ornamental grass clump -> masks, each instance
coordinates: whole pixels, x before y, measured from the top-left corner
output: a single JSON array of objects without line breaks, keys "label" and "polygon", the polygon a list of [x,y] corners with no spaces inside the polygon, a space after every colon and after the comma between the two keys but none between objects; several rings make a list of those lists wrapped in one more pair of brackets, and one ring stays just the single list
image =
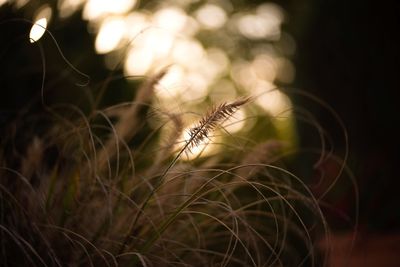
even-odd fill
[{"label": "ornamental grass clump", "polygon": [[[251,107],[254,97],[244,97],[221,103],[204,112],[192,127],[186,120],[189,111],[176,112],[154,104],[156,86],[169,69],[164,69],[136,85],[133,99],[124,99],[110,105],[101,105],[95,93],[113,87],[112,80],[124,80],[116,75],[108,77],[97,85],[68,82],[80,101],[62,102],[52,95],[60,79],[73,80],[74,73],[59,76],[44,65],[46,52],[38,41],[41,65],[34,70],[32,76],[40,76],[40,87],[28,82],[28,86],[39,88],[35,94],[39,97],[29,101],[32,105],[28,106],[6,121],[2,130],[0,157],[0,266],[323,266],[328,253],[320,250],[316,244],[322,237],[329,238],[330,230],[321,205],[330,205],[316,197],[303,177],[299,177],[290,165],[296,154],[296,148],[281,140],[270,138],[258,141],[243,133],[231,134],[225,128],[225,123],[234,117],[236,111]],[[218,145],[218,149],[209,154],[199,154],[192,158],[182,158],[186,154],[191,154],[205,143]],[[267,121],[273,118],[266,116],[257,119]],[[313,163],[302,167],[313,169]],[[339,160],[340,167],[346,165]]]}]

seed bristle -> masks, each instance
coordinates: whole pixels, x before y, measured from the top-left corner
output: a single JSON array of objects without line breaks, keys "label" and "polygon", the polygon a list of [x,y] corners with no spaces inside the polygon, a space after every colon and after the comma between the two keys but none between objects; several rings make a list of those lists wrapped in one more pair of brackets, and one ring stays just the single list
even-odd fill
[{"label": "seed bristle", "polygon": [[213,108],[204,116],[201,119],[195,126],[189,129],[188,133],[190,137],[186,142],[185,149],[186,147],[189,151],[194,148],[200,145],[205,139],[209,139],[209,134],[218,126],[223,122],[228,119],[243,105],[250,101],[250,98],[243,98],[235,101],[231,103],[223,103]]}]

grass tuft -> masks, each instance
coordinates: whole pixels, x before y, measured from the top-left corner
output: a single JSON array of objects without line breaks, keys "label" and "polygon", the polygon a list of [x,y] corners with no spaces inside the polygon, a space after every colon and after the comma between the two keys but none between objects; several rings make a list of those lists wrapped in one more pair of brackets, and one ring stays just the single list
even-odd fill
[{"label": "grass tuft", "polygon": [[[242,98],[213,107],[188,130],[188,138],[180,143],[186,117],[189,112],[179,112],[156,106],[154,92],[157,84],[167,72],[166,68],[134,87],[133,97],[100,108],[98,95],[106,95],[116,80],[127,81],[118,76],[109,76],[97,85],[68,83],[67,88],[79,88],[76,101],[50,101],[50,97],[62,79],[47,69],[44,54],[40,54],[44,73],[34,72],[41,80],[37,97],[39,107],[31,104],[8,121],[1,130],[0,165],[0,266],[325,266],[328,253],[317,247],[321,238],[329,240],[330,229],[325,212],[341,177],[352,177],[346,166],[347,150],[343,161],[328,147],[326,132],[307,112],[297,113],[299,118],[315,128],[321,141],[319,148],[304,148],[291,146],[273,134],[272,118],[263,112],[243,120],[254,120],[253,130],[230,134],[224,127],[224,122],[232,118],[239,109],[254,108],[252,98]],[[339,171],[337,175],[317,176],[322,180],[327,179],[318,196],[309,185],[317,167],[328,162]],[[218,144],[219,148],[215,153],[191,160],[181,160],[181,156],[201,146],[205,142]],[[341,120],[330,108],[309,96],[327,110],[342,128]],[[40,41],[33,44],[40,46],[39,53],[45,52]],[[72,67],[67,60],[67,67]],[[78,74],[83,74],[73,67]]]}]

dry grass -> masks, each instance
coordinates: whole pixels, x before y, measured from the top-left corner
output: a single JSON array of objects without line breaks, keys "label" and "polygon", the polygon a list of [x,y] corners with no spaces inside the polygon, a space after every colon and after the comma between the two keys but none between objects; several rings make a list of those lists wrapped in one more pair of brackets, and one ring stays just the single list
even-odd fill
[{"label": "dry grass", "polygon": [[[212,142],[216,130],[239,109],[251,104],[251,98],[243,98],[211,108],[189,132],[189,138],[182,143],[179,139],[184,128],[184,114],[154,108],[152,104],[154,87],[167,70],[163,70],[142,85],[133,100],[103,109],[95,108],[86,114],[75,105],[47,105],[42,101],[44,111],[36,121],[27,124],[27,112],[16,118],[5,131],[0,152],[0,265],[5,266],[324,266],[328,255],[318,250],[316,240],[323,236],[329,241],[329,227],[321,206],[330,204],[314,196],[303,176],[299,177],[286,165],[295,152],[285,149],[285,144],[278,140],[268,140],[258,143],[245,136],[227,136],[235,141],[221,144],[224,149],[208,157],[187,161],[180,160],[183,153],[188,153],[206,140]],[[345,162],[339,160],[340,172],[328,188],[329,192],[345,170]],[[34,131],[46,120],[46,127],[39,135]],[[299,113],[298,117],[312,123],[311,118]],[[320,150],[319,164],[325,156],[325,149]],[[150,120],[154,121],[152,127],[147,124]],[[312,169],[312,165],[303,167]]]}]

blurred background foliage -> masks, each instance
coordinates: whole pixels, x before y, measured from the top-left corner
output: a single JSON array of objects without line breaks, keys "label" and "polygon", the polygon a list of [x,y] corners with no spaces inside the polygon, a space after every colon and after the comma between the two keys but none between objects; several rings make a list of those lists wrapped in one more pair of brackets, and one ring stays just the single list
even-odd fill
[{"label": "blurred background foliage", "polygon": [[[240,96],[254,95],[255,103],[249,109],[237,111],[234,119],[227,122],[225,126],[230,133],[240,132],[250,140],[256,142],[274,137],[287,142],[293,148],[297,143],[290,97],[277,87],[292,83],[295,76],[295,69],[290,59],[296,51],[295,41],[283,28],[287,14],[279,4],[268,2],[218,1],[138,1],[132,0],[102,1],[13,1],[3,7],[21,14],[18,16],[34,21],[46,19],[46,27],[50,30],[65,56],[77,68],[90,76],[90,84],[83,89],[74,84],[86,82],[86,77],[71,68],[57,52],[57,47],[50,33],[40,38],[40,46],[46,58],[46,84],[45,101],[79,104],[83,110],[107,107],[132,100],[139,82],[167,68],[167,74],[163,77],[156,88],[154,106],[170,112],[192,111],[194,116],[187,116],[185,123],[188,127],[212,104],[232,100]],[[6,75],[11,78],[9,90],[14,96],[8,96],[5,104],[10,104],[13,99],[22,105],[21,94],[29,103],[33,96],[26,92],[14,93],[13,87],[18,87],[12,80],[12,75]],[[30,72],[40,82],[42,62],[38,48],[30,47],[28,51],[36,49],[32,65],[37,68],[36,73]],[[198,149],[202,156],[209,155],[217,147],[210,143],[207,147]],[[39,101],[39,90],[31,86],[32,92]],[[29,23],[9,22],[19,24],[26,29],[30,27]],[[87,95],[82,99],[81,90],[88,90]],[[19,67],[7,66],[11,72]],[[268,116],[272,119],[265,122],[264,116]],[[52,74],[59,77],[52,78]]]},{"label": "blurred background foliage", "polygon": [[[303,125],[293,114],[293,107],[303,106],[319,120],[331,139],[336,152],[344,153],[346,146],[341,129],[321,107],[298,95],[291,95],[284,88],[298,88],[302,91],[311,93],[332,105],[348,128],[350,143],[350,168],[356,173],[361,193],[360,223],[363,229],[378,231],[399,231],[400,213],[396,212],[399,201],[396,161],[399,145],[397,98],[399,50],[398,34],[400,15],[397,2],[312,0],[294,1],[248,1],[238,0],[192,1],[188,0],[166,1],[146,1],[124,0],[112,1],[90,0],[38,1],[4,1],[0,1],[1,59],[8,64],[1,64],[1,128],[30,105],[40,113],[40,87],[43,69],[39,46],[31,46],[26,35],[33,25],[9,19],[22,18],[34,21],[43,17],[47,18],[48,28],[71,64],[90,76],[90,85],[84,88],[75,85],[86,82],[86,78],[69,67],[63,59],[51,37],[45,33],[40,42],[46,56],[46,101],[53,103],[64,102],[77,104],[87,112],[94,106],[101,108],[131,100],[140,81],[169,65],[169,72],[162,80],[156,91],[155,105],[168,110],[189,110],[199,113],[212,103],[230,100],[242,95],[256,95],[255,104],[238,115],[229,132],[250,134],[249,138],[268,138],[272,136],[285,140],[296,146],[300,137],[300,147],[320,145],[314,132],[315,128]],[[342,196],[336,206],[339,211],[352,211],[351,188],[338,188]],[[327,160],[317,171],[335,175],[335,164]],[[260,117],[267,114],[273,119],[266,129]],[[107,88],[103,87],[106,76],[112,77]],[[304,158],[298,159],[297,169],[301,169]],[[94,97],[81,97],[83,90]],[[24,73],[15,72],[23,65]]]}]

